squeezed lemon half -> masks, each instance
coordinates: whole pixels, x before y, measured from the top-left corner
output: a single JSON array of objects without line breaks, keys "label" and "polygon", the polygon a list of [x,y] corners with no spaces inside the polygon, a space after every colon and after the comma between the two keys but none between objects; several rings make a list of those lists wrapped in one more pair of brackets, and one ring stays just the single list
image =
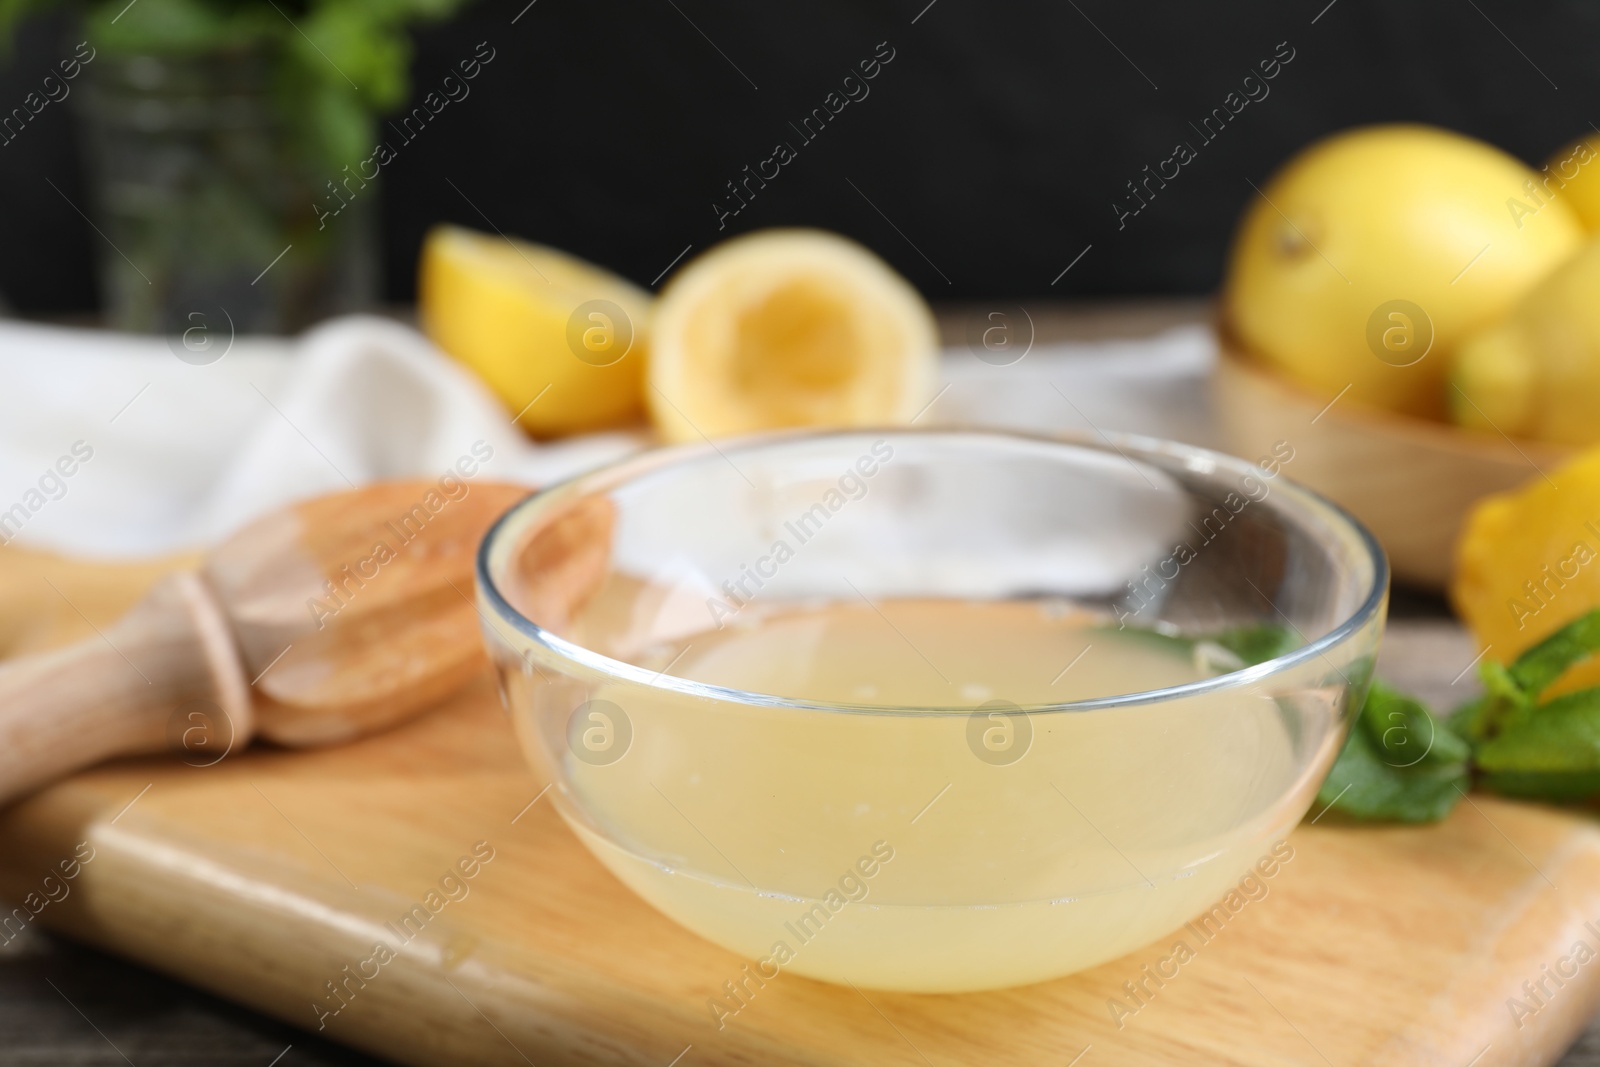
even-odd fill
[{"label": "squeezed lemon half", "polygon": [[647,401],[654,421],[666,440],[677,442],[785,427],[866,425],[907,422],[931,400],[937,373],[938,335],[933,316],[917,291],[878,257],[852,241],[822,231],[764,230],[724,242],[682,267],[659,297],[652,322]]}]

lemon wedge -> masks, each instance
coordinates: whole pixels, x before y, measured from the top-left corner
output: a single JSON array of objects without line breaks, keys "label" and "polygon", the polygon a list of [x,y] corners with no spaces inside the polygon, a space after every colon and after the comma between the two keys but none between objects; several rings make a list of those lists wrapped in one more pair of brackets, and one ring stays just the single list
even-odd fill
[{"label": "lemon wedge", "polygon": [[627,421],[640,413],[646,354],[645,331],[652,297],[647,292],[593,264],[548,247],[441,225],[425,238],[419,268],[419,312],[424,331],[440,348],[475,371],[531,434],[549,436],[594,429]]},{"label": "lemon wedge", "polygon": [[[1452,604],[1490,658],[1508,662],[1581,615],[1600,606],[1600,540],[1594,533],[1600,513],[1600,449],[1589,449],[1543,477],[1534,474],[1522,487],[1480,499],[1466,519],[1456,549],[1455,571],[1449,590]],[[1600,685],[1600,661],[1589,659],[1566,672],[1554,683],[1551,694]]]},{"label": "lemon wedge", "polygon": [[932,314],[916,290],[878,257],[854,242],[827,232],[795,229],[760,231],[724,242],[682,267],[659,297],[652,322],[647,401],[655,424],[666,439],[674,442],[785,427],[889,424],[909,421],[931,400],[937,372],[938,334]]}]

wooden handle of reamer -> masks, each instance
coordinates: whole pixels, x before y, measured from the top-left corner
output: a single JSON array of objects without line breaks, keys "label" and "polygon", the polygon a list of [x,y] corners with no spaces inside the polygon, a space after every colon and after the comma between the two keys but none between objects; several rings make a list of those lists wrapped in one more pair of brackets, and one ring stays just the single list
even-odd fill
[{"label": "wooden handle of reamer", "polygon": [[[184,572],[164,577],[123,619],[75,645],[0,663],[0,805],[104,759],[184,748],[194,752],[193,742],[232,748],[245,744],[253,729],[249,689],[225,614],[199,574]],[[202,739],[195,728],[202,723],[208,736]]]}]

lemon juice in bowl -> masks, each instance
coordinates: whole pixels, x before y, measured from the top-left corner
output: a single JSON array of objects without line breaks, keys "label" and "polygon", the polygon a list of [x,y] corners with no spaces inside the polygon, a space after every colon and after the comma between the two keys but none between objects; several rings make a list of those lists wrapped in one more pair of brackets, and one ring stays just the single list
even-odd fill
[{"label": "lemon juice in bowl", "polygon": [[[781,437],[643,458],[569,484],[516,510],[486,542],[481,583],[491,638],[520,740],[568,824],[617,877],[666,915],[744,957],[768,980],[781,971],[887,990],[958,991],[1038,981],[1113,958],[1161,936],[1211,904],[1290,832],[1341,744],[1350,698],[1381,627],[1384,568],[1370,541],[1336,509],[1281,481],[1230,512],[1229,483],[1265,475],[1253,465],[1141,444],[1131,453],[1002,434],[883,432]],[[1306,648],[1245,670],[1193,635],[1260,621],[1299,629]]]}]

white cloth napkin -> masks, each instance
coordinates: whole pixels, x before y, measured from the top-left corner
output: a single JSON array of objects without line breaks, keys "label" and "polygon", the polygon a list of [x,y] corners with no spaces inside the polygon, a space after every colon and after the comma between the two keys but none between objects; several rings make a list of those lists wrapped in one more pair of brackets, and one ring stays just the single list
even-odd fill
[{"label": "white cloth napkin", "polygon": [[[178,359],[165,339],[0,321],[0,540],[93,558],[128,558],[204,547],[256,516],[292,501],[380,479],[438,476],[476,446],[493,450],[477,477],[531,484],[549,483],[650,445],[645,430],[591,434],[549,443],[530,442],[512,423],[510,414],[473,376],[406,325],[367,315],[329,321],[296,340],[241,338],[215,363],[196,366]],[[945,352],[943,386],[917,424],[985,423],[1038,430],[1127,431],[1209,442],[1203,383],[1215,354],[1210,334],[1202,327],[1181,327],[1144,340],[1037,347],[1014,366],[990,367],[964,348]]]}]

